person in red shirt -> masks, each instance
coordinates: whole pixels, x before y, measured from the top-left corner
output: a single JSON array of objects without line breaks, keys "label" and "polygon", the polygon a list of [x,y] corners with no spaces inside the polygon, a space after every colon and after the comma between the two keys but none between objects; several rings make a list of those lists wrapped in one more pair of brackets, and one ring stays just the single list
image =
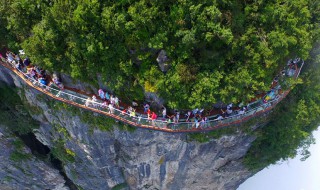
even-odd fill
[{"label": "person in red shirt", "polygon": [[157,115],[153,112],[152,113],[151,119],[153,120],[157,119]]},{"label": "person in red shirt", "polygon": [[150,109],[148,109],[147,111],[148,121],[150,119],[151,113]]},{"label": "person in red shirt", "polygon": [[152,125],[155,126],[155,121],[157,118],[157,116],[153,111],[151,117],[152,121]]}]

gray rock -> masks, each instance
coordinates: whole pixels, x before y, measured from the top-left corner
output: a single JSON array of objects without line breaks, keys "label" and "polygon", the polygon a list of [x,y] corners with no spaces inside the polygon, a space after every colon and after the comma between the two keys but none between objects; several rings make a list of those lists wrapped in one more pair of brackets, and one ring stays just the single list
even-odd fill
[{"label": "gray rock", "polygon": [[[21,150],[16,150],[13,142],[20,140],[12,134],[6,130],[6,126],[0,124],[0,132],[3,136],[0,136],[0,176],[0,189],[27,189],[40,190],[47,189],[66,190],[70,189],[65,186],[65,181],[58,171],[32,155],[30,150],[26,146]],[[13,154],[17,154],[17,151],[24,155],[28,155],[29,158],[25,158],[21,157],[20,160],[15,159],[11,158]]]},{"label": "gray rock", "polygon": [[[0,81],[13,81],[16,86],[22,87],[26,93],[22,93],[30,103],[44,110],[40,115],[32,115],[35,119],[42,123],[41,127],[34,132],[40,141],[52,148],[57,140],[62,138],[66,141],[65,147],[75,153],[75,162],[68,162],[64,166],[67,176],[76,184],[87,190],[110,189],[120,184],[127,184],[129,189],[205,189],[226,190],[235,189],[245,180],[254,174],[242,166],[242,158],[246,153],[255,138],[242,133],[222,137],[218,139],[214,139],[206,143],[187,142],[187,134],[174,134],[138,129],[133,132],[121,130],[115,125],[111,131],[101,131],[89,121],[83,122],[81,111],[75,114],[63,109],[51,109],[46,98],[38,99],[39,92],[29,88],[17,77],[11,74],[0,75]],[[43,179],[45,184],[56,180],[41,169],[42,175],[48,176],[47,180]],[[23,175],[11,165],[12,169],[4,169],[18,176]],[[16,181],[4,184],[10,187],[15,187]],[[62,184],[57,178],[56,185]],[[9,76],[13,79],[3,79]],[[24,184],[32,189],[30,184]],[[74,86],[83,89],[86,87]],[[91,115],[92,119],[97,116]]]},{"label": "gray rock", "polygon": [[156,59],[160,68],[163,73],[164,71],[164,73],[168,71],[170,67],[170,64],[167,62],[169,62],[169,58],[168,58],[166,53],[165,50],[161,50],[158,55],[157,59]]}]

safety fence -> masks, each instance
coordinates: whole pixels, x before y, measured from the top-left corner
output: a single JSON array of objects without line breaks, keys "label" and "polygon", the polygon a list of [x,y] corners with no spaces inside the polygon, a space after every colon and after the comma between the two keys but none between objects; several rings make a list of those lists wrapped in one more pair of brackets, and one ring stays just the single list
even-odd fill
[{"label": "safety fence", "polygon": [[[81,94],[68,90],[61,90],[57,87],[51,84],[47,86],[40,83],[35,79],[29,76],[25,73],[15,68],[9,63],[3,60],[0,64],[9,69],[21,78],[27,85],[47,95],[56,100],[81,108],[88,110],[110,117],[127,124],[135,127],[168,132],[200,132],[209,131],[228,126],[240,124],[254,117],[257,117],[268,112],[278,104],[289,92],[289,90],[277,95],[274,99],[266,103],[264,103],[261,99],[253,103],[249,104],[248,108],[244,114],[235,114],[219,120],[212,120],[193,122],[177,122],[179,123],[169,122],[164,119],[160,119],[152,120],[139,113],[131,114],[111,106],[109,107],[99,100],[95,101],[89,100],[89,96]],[[302,64],[298,70],[296,70],[294,77],[297,78],[303,66],[304,62]]]}]

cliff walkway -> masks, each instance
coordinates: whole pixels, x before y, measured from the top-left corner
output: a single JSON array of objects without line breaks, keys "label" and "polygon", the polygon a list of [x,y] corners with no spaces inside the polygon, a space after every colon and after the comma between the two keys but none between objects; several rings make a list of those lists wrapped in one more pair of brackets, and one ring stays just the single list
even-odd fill
[{"label": "cliff walkway", "polygon": [[[11,64],[4,60],[0,61],[0,65],[8,69],[18,76],[29,86],[47,95],[54,99],[71,105],[107,116],[116,119],[116,120],[135,127],[166,132],[200,132],[211,131],[220,128],[244,123],[252,118],[257,117],[269,112],[272,109],[288,94],[290,90],[279,93],[268,101],[264,101],[260,99],[247,105],[247,111],[243,113],[237,113],[222,119],[209,120],[203,123],[189,122],[182,122],[174,123],[159,119],[155,120],[151,120],[141,115],[132,116],[122,110],[105,106],[102,102],[95,102],[91,101],[89,105],[87,101],[89,96],[84,95],[72,90],[65,90],[61,91],[58,87],[52,84],[46,86],[40,83],[36,80],[30,77],[23,72],[17,69]],[[298,67],[292,71],[292,77],[297,78],[304,64],[303,60]]]}]

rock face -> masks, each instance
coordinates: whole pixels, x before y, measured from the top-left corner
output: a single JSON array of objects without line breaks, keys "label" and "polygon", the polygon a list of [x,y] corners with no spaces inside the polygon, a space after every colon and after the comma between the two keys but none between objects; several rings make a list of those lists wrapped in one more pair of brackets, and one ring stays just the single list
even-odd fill
[{"label": "rock face", "polygon": [[19,189],[24,189],[41,190],[45,189],[60,190],[67,190],[68,188],[64,186],[65,181],[58,171],[32,155],[30,149],[24,146],[19,145],[22,141],[6,130],[5,131],[6,126],[0,125],[0,167],[0,189],[14,190]]},{"label": "rock face", "polygon": [[169,63],[168,65],[169,58],[168,58],[166,53],[165,50],[161,50],[158,55],[157,59],[156,59],[160,68],[163,73],[164,71],[164,73],[168,71],[170,67]]},{"label": "rock face", "polygon": [[[59,140],[63,139],[65,149],[74,153],[74,161],[66,161],[64,167],[67,176],[77,185],[87,190],[120,188],[129,189],[201,189],[230,190],[235,189],[245,180],[253,174],[242,165],[241,159],[246,153],[254,138],[240,132],[234,135],[224,136],[219,139],[213,139],[205,144],[189,140],[187,134],[174,134],[138,129],[132,131],[124,130],[115,124],[109,131],[100,131],[90,120],[100,116],[81,110],[72,108],[68,105],[62,106],[54,101],[33,89],[26,86],[20,96],[25,96],[28,102],[41,109],[41,113],[33,114],[34,118],[42,123],[41,127],[34,133],[41,142],[51,148],[55,148]],[[7,81],[13,81],[17,87],[25,87],[24,83],[9,71],[0,68],[0,80]],[[90,115],[85,121],[83,114]],[[2,76],[3,72],[8,73]]]}]

